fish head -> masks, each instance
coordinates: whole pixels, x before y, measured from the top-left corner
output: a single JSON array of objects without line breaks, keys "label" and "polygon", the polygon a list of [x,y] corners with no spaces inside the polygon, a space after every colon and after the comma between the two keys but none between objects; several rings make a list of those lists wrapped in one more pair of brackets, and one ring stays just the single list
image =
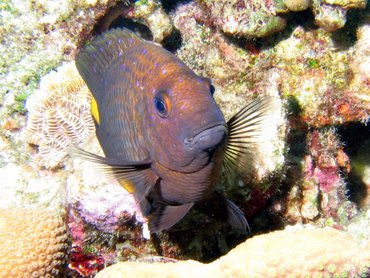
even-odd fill
[{"label": "fish head", "polygon": [[167,76],[153,91],[151,96],[148,100],[148,104],[149,119],[146,123],[149,125],[147,129],[150,133],[149,140],[152,144],[152,149],[154,160],[171,170],[185,172],[193,172],[198,171],[214,160],[222,160],[222,151],[226,144],[228,134],[226,122],[222,113],[215,101],[213,97],[213,93],[214,89],[209,79],[199,77],[189,70],[184,70],[186,72],[176,73],[171,76]]}]

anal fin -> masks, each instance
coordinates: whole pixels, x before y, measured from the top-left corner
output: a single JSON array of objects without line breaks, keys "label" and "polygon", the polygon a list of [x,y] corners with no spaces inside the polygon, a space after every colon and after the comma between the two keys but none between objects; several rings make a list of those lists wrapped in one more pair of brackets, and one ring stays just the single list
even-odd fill
[{"label": "anal fin", "polygon": [[227,211],[227,220],[230,225],[235,229],[241,230],[245,231],[250,232],[250,229],[247,221],[243,213],[238,207],[237,205],[230,200],[225,198],[225,202]]},{"label": "anal fin", "polygon": [[186,214],[192,207],[195,203],[187,203],[182,205],[176,206],[169,206],[161,204],[156,204],[156,209],[150,217],[149,222],[149,228],[152,233],[157,233],[163,230],[169,229],[170,228],[183,218]]}]

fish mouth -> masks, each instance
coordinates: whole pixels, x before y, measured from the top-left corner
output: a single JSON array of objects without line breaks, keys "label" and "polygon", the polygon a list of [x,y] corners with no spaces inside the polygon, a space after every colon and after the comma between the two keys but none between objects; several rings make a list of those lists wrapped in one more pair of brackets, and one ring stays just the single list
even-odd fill
[{"label": "fish mouth", "polygon": [[209,125],[196,132],[195,135],[185,139],[184,144],[190,149],[195,149],[210,152],[225,142],[226,137],[227,139],[228,131],[225,122],[218,122]]}]

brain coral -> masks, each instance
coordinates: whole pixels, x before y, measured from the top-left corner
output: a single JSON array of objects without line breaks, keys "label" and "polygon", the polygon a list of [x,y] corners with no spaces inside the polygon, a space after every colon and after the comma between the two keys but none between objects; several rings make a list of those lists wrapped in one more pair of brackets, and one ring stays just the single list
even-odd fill
[{"label": "brain coral", "polygon": [[61,271],[64,264],[68,245],[67,242],[68,238],[65,224],[61,216],[48,210],[39,208],[37,209],[13,208],[11,209],[0,209],[0,277],[56,277],[61,274]]},{"label": "brain coral", "polygon": [[253,237],[232,250],[228,254],[209,264],[204,264],[190,260],[173,263],[160,263],[126,262],[116,264],[101,271],[96,277],[100,278],[117,277],[128,277],[134,272],[136,277],[200,277],[204,278],[211,277],[310,277],[364,277],[370,266],[370,253],[369,242],[360,245],[350,236],[345,233],[331,228],[325,228],[287,229]]},{"label": "brain coral", "polygon": [[40,82],[40,89],[31,96],[27,102],[26,107],[29,113],[25,135],[27,142],[39,146],[38,162],[40,166],[53,169],[61,166],[62,161],[66,154],[65,151],[68,146],[80,143],[84,140],[89,133],[94,131],[94,125],[90,113],[90,105],[91,95],[87,87],[77,71],[73,61],[60,67],[56,72],[54,71],[43,77]]}]

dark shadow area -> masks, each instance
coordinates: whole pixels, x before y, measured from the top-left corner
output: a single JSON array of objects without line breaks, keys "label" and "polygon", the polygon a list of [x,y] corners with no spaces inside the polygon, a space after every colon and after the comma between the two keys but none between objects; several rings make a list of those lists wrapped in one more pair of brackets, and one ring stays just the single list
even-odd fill
[{"label": "dark shadow area", "polygon": [[351,163],[351,170],[347,178],[347,194],[349,199],[357,204],[361,207],[364,199],[367,197],[367,187],[362,178],[362,172],[364,169],[364,167],[370,167],[370,125],[365,125],[358,122],[354,122],[338,127],[338,132],[341,138],[344,143],[344,149],[345,153],[349,156]]},{"label": "dark shadow area", "polygon": [[166,37],[162,42],[162,46],[166,49],[172,52],[174,52],[180,48],[182,44],[182,39],[180,31],[178,29],[174,28],[169,36]]},{"label": "dark shadow area", "polygon": [[123,2],[120,2],[106,10],[104,16],[100,17],[93,30],[92,35],[96,36],[112,28],[112,22],[116,20],[117,18],[122,17],[127,17],[130,12],[132,11],[133,7],[133,1],[127,1]]},{"label": "dark shadow area", "polygon": [[153,35],[149,27],[143,22],[136,20],[128,19],[121,16],[117,18],[110,24],[109,29],[120,28],[124,27],[128,29],[141,37],[146,40],[151,41],[153,40]]},{"label": "dark shadow area", "polygon": [[177,6],[182,4],[186,4],[190,2],[192,2],[192,0],[161,0],[162,6],[164,10],[168,13],[170,13],[174,10],[175,10]]},{"label": "dark shadow area", "polygon": [[151,31],[147,25],[142,21],[134,19],[127,18],[133,8],[132,3],[128,2],[119,3],[107,10],[105,14],[99,20],[94,28],[94,35],[98,35],[107,31],[111,29],[124,27],[130,30],[143,38],[143,39],[151,41],[153,40],[153,35]]},{"label": "dark shadow area", "polygon": [[[178,223],[169,230],[159,235],[160,237],[165,235],[168,236],[169,241],[176,243],[181,251],[181,255],[183,259],[192,259],[207,263],[217,259],[228,252],[237,245],[245,240],[246,238],[251,236],[251,234],[246,234],[246,232],[233,229],[231,227],[226,221],[221,219],[226,215],[222,206],[218,206],[216,202],[208,202],[207,204],[203,203],[197,205],[197,208],[193,209]],[[159,247],[163,250],[164,246],[162,245]]]},{"label": "dark shadow area", "polygon": [[370,13],[370,1],[367,5],[366,9],[349,9],[346,16],[347,20],[345,26],[332,33],[332,38],[338,50],[343,50],[347,49],[352,46],[353,46],[356,41],[356,31],[358,27],[362,22],[366,16]]}]

